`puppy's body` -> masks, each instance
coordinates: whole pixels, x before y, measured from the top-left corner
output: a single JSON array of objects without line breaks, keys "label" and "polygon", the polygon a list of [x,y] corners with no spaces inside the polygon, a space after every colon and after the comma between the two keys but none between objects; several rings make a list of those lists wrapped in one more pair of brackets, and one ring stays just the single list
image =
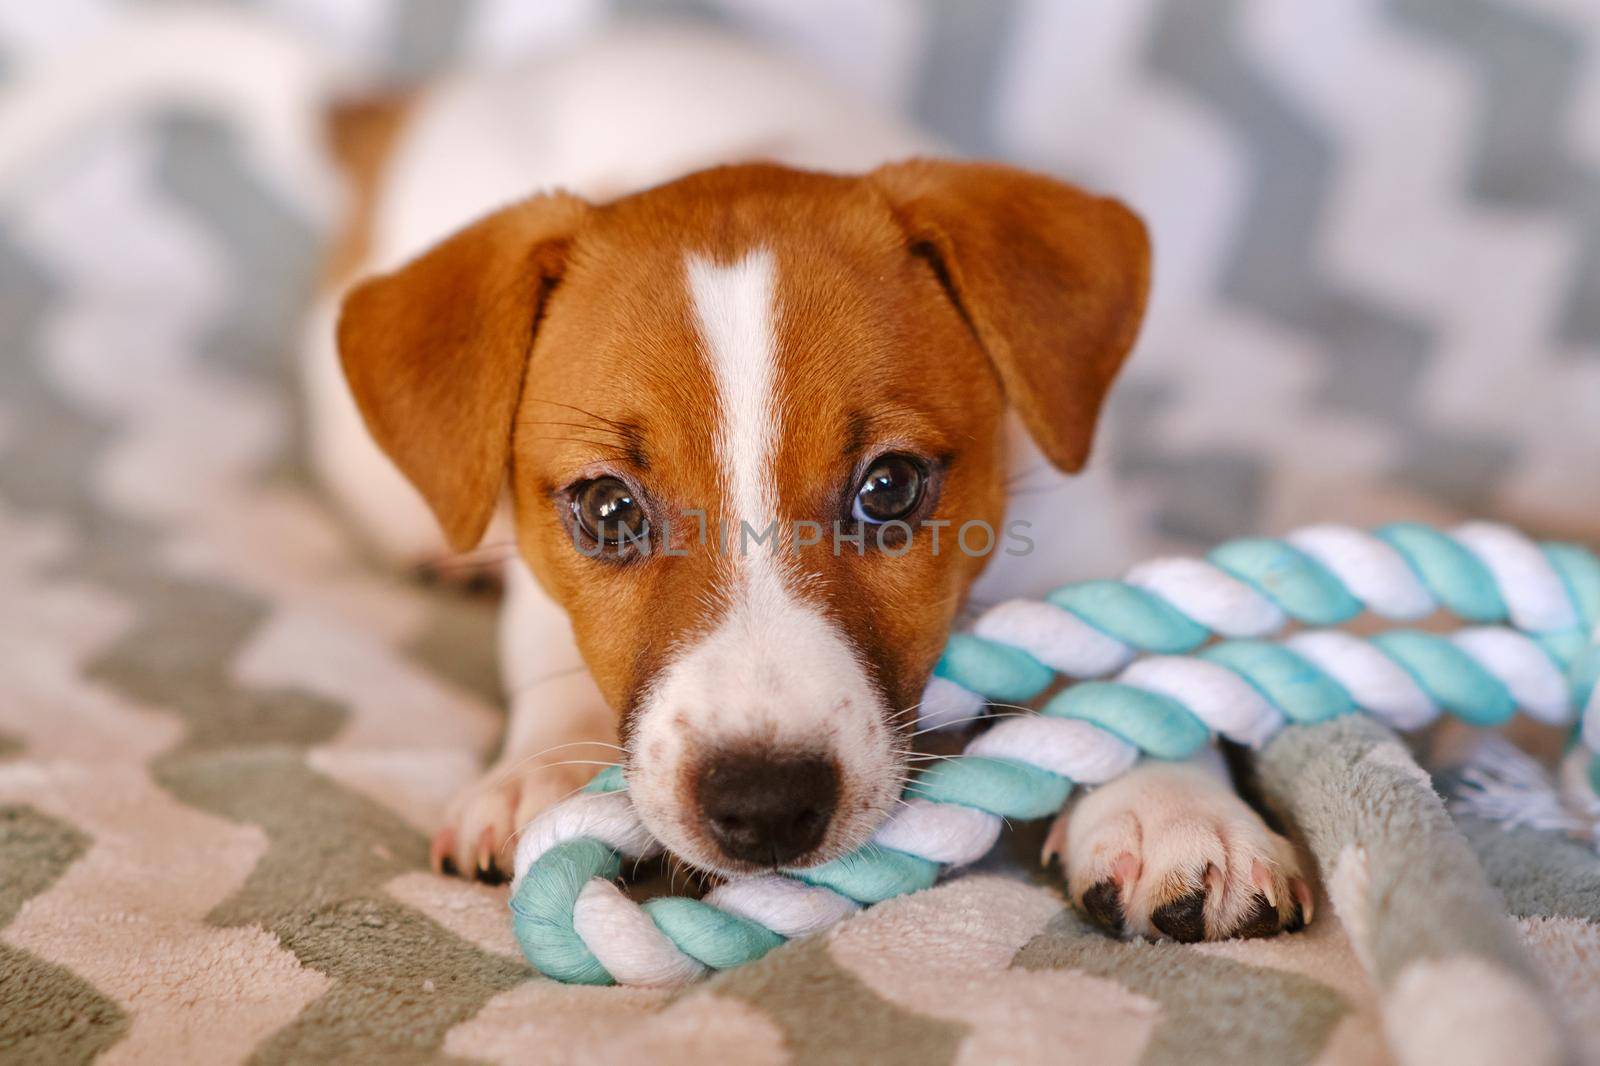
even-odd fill
[{"label": "puppy's body", "polygon": [[[529,72],[457,81],[419,95],[393,126],[354,228],[348,277],[388,273],[350,298],[340,330],[348,389],[333,344],[337,292],[317,309],[305,367],[317,469],[383,552],[408,563],[444,554],[435,515],[458,549],[479,539],[510,475],[494,538],[519,542],[507,572],[500,655],[512,711],[502,758],[453,806],[434,853],[462,869],[493,873],[513,829],[571,790],[625,744],[631,791],[652,829],[684,858],[723,872],[825,860],[870,836],[900,788],[910,712],[961,600],[1027,595],[1118,565],[1119,518],[1109,493],[1055,469],[1081,465],[1101,395],[1131,341],[1143,295],[1143,234],[1122,210],[1021,172],[939,164],[883,165],[930,149],[918,134],[857,108],[769,58],[713,38],[651,32],[610,39]],[[1064,820],[1074,894],[1135,931],[1218,936],[1291,917],[1294,857],[1212,773],[1139,770],[1082,803],[1081,832]],[[894,456],[907,456],[921,492],[913,518],[1029,522],[1030,555],[933,553],[918,539],[902,554],[800,550],[794,522],[820,523]],[[618,484],[654,530],[691,525],[696,510],[733,530],[735,548],[619,562],[589,558],[579,547],[583,492]],[[551,187],[573,194],[520,203],[426,251],[485,211]],[[742,546],[740,532],[777,521],[778,550]]]}]

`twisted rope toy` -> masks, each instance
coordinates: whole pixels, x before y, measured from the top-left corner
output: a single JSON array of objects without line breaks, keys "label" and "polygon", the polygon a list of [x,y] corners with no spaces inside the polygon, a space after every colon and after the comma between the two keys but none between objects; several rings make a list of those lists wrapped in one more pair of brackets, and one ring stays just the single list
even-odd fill
[{"label": "twisted rope toy", "polygon": [[[1121,580],[1069,584],[1040,601],[1012,600],[986,610],[969,633],[953,635],[925,692],[920,721],[931,726],[955,726],[981,715],[988,700],[1019,703],[1038,698],[1062,676],[1075,680],[1032,714],[1001,720],[968,744],[963,755],[924,768],[868,846],[817,867],[729,881],[698,900],[669,896],[634,904],[616,886],[623,859],[644,860],[662,851],[629,803],[620,767],[605,770],[579,795],[527,825],[517,851],[511,901],[514,931],[529,961],[544,975],[570,983],[671,985],[754,960],[786,940],[828,928],[858,908],[932,885],[945,867],[972,863],[991,850],[1005,819],[1036,819],[1059,812],[1074,785],[1109,782],[1145,755],[1186,759],[1217,734],[1256,747],[1288,724],[1316,722],[1360,709],[1401,730],[1417,729],[1445,711],[1476,725],[1501,724],[1519,708],[1545,722],[1581,721],[1581,739],[1592,754],[1600,744],[1600,559],[1574,544],[1534,543],[1509,527],[1473,522],[1446,533],[1408,522],[1367,532],[1336,525],[1309,526],[1282,539],[1242,539],[1222,544],[1204,559],[1163,558],[1137,566]],[[1333,629],[1367,610],[1390,622],[1416,621],[1443,608],[1471,625],[1447,636],[1399,628],[1364,639]],[[1277,643],[1262,640],[1293,623],[1309,627]],[[1600,757],[1588,776],[1600,788]]]}]

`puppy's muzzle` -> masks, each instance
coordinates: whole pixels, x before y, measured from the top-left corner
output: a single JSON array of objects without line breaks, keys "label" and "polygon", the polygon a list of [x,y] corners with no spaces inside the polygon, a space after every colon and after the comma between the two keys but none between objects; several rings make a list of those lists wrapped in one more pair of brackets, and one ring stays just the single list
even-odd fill
[{"label": "puppy's muzzle", "polygon": [[736,750],[716,753],[702,764],[695,782],[695,798],[707,835],[728,860],[774,867],[792,863],[816,849],[825,837],[839,798],[838,772],[833,760],[822,755]]}]

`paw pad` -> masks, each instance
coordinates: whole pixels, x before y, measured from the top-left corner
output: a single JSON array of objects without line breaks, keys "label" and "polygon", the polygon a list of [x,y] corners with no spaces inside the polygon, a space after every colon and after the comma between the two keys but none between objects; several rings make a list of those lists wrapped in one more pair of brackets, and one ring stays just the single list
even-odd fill
[{"label": "paw pad", "polygon": [[1113,880],[1107,879],[1097,883],[1086,890],[1082,898],[1081,905],[1086,914],[1097,924],[1114,934],[1120,934],[1124,928],[1125,917],[1119,887]]},{"label": "paw pad", "polygon": [[1204,912],[1207,895],[1205,888],[1201,886],[1157,907],[1151,914],[1151,924],[1162,933],[1179,943],[1194,943],[1204,940],[1206,936]]}]

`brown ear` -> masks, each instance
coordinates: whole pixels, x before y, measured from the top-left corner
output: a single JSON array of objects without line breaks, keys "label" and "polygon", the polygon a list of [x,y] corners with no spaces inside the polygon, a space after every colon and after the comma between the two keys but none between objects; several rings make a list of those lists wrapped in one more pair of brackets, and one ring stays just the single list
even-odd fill
[{"label": "brown ear", "polygon": [[1049,178],[1000,165],[913,159],[879,168],[868,178],[883,190],[917,254],[926,255],[996,368],[1008,399],[1048,459],[1061,470],[1079,471],[1087,459],[1100,406],[1138,332],[1149,284],[1149,244],[1143,223],[1119,202],[1093,196]]},{"label": "brown ear", "polygon": [[372,436],[429,503],[453,548],[463,551],[479,542],[495,508],[507,469],[514,416],[543,298],[560,277],[568,242],[580,223],[587,205],[574,197],[558,194],[533,198],[498,211],[459,232],[395,272],[366,280],[345,297],[338,326],[338,345],[344,372]]}]

